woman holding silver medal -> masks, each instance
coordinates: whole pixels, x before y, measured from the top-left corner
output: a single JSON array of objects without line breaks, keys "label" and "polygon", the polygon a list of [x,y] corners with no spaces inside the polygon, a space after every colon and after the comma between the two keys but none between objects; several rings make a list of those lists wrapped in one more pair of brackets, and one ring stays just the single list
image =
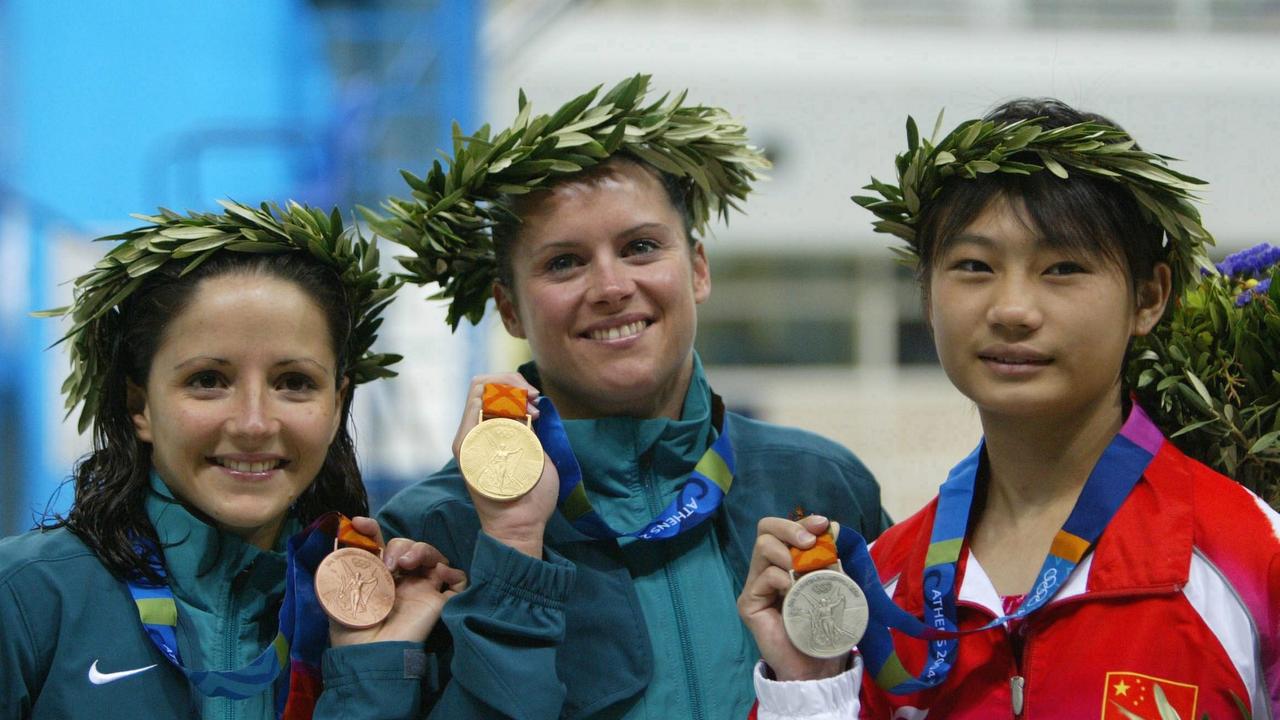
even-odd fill
[{"label": "woman holding silver medal", "polygon": [[464,587],[464,577],[428,545],[396,539],[382,549],[377,524],[365,516],[367,505],[348,425],[353,387],[388,374],[396,356],[371,353],[379,314],[400,284],[378,274],[376,247],[344,230],[340,217],[297,206],[252,208],[227,202],[223,214],[141,216],[149,225],[105,240],[121,240],[90,272],[77,279],[73,305],[46,314],[71,316],[72,374],[64,388],[71,410],[83,402],[80,426],[93,428],[94,451],[76,467],[73,508],[38,531],[0,541],[0,669],[0,718],[217,718],[417,717],[428,698],[423,644],[446,600]]},{"label": "woman holding silver medal", "polygon": [[[903,237],[918,265],[926,310],[943,368],[956,387],[976,404],[985,434],[980,447],[953,469],[934,502],[881,537],[870,550],[854,532],[839,533],[822,553],[812,537],[828,529],[823,518],[763,520],[740,610],[765,659],[755,678],[759,718],[1202,718],[1275,717],[1280,700],[1280,516],[1248,490],[1178,451],[1121,383],[1131,341],[1161,323],[1168,300],[1207,266],[1203,245],[1212,241],[1191,201],[1199,181],[1169,169],[1166,158],[1142,150],[1114,122],[1052,101],[1022,100],[1002,105],[983,119],[966,122],[941,139],[925,142],[908,122],[909,149],[897,159],[900,187],[873,180],[874,197],[854,198],[878,216],[877,229]],[[870,620],[853,656],[810,657],[804,631],[787,640],[793,574],[810,552],[838,562],[866,594]]]},{"label": "woman holding silver medal", "polygon": [[698,234],[747,195],[765,158],[746,142],[745,129],[720,108],[684,104],[684,94],[647,100],[648,76],[634,76],[606,92],[591,91],[549,115],[534,115],[522,93],[513,128],[458,138],[449,167],[437,166],[424,178],[408,177],[415,199],[389,202],[390,218],[373,227],[416,251],[405,267],[418,281],[438,283],[451,302],[449,321],[480,320],[491,292],[508,334],[528,340],[533,361],[516,372],[473,380],[455,446],[459,461],[392,499],[378,517],[390,534],[424,538],[468,572],[470,587],[447,604],[442,617],[452,642],[438,661],[446,683],[432,718],[712,718],[740,716],[751,706],[749,674],[757,652],[733,611],[760,518],[836,496],[830,508],[862,533],[876,536],[886,525],[874,480],[849,451],[814,435],[749,419],[725,410],[693,350],[698,306],[711,295],[710,267]]}]

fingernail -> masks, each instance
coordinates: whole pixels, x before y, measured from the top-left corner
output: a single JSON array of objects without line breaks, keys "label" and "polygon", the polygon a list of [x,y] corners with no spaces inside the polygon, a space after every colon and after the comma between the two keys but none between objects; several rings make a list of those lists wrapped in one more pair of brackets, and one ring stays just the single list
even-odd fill
[{"label": "fingernail", "polygon": [[818,522],[826,522],[827,520],[826,516],[817,515],[813,515],[809,518]]},{"label": "fingernail", "polygon": [[815,536],[807,531],[801,531],[797,537],[798,541],[802,544],[807,544],[816,540]]}]

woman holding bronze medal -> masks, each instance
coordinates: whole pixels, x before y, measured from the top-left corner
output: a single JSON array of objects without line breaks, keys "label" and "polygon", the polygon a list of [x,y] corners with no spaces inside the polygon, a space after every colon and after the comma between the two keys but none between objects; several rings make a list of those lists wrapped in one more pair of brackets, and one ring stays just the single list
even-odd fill
[{"label": "woman holding bronze medal", "polygon": [[823,660],[803,653],[783,629],[792,563],[828,525],[822,518],[764,520],[739,612],[759,643],[765,663],[756,676],[759,718],[1202,718],[1274,717],[1280,703],[1280,516],[1250,491],[1183,454],[1162,433],[1122,383],[1131,341],[1158,328],[1170,297],[1199,279],[1209,236],[1191,202],[1200,181],[1169,169],[1167,158],[1144,151],[1111,121],[1052,101],[1024,100],[1009,103],[937,140],[923,141],[909,121],[909,150],[898,158],[899,186],[873,180],[874,197],[854,198],[878,216],[877,229],[904,238],[918,266],[926,310],[943,368],[956,387],[977,405],[985,436],[976,450],[952,470],[934,502],[881,537],[870,550],[854,532],[837,533],[830,553],[867,596],[870,620],[854,656]]},{"label": "woman holding bronze medal", "polygon": [[733,613],[760,518],[836,496],[833,510],[863,534],[877,535],[886,524],[874,480],[850,452],[816,435],[752,420],[725,410],[693,350],[698,305],[711,295],[710,268],[698,234],[746,196],[765,158],[746,142],[745,129],[722,109],[684,104],[684,95],[646,100],[649,77],[636,75],[604,93],[590,91],[550,115],[534,115],[522,93],[512,129],[457,138],[449,169],[437,165],[424,179],[408,176],[414,199],[389,201],[390,218],[373,226],[416,252],[405,267],[418,281],[438,283],[451,302],[449,321],[480,320],[491,292],[508,334],[528,340],[533,361],[514,373],[474,379],[455,446],[462,468],[452,465],[392,499],[379,517],[391,534],[423,538],[467,570],[471,587],[448,603],[442,616],[453,642],[438,664],[449,675],[432,718],[705,718],[741,716],[751,706],[749,675],[756,649]]},{"label": "woman holding bronze medal", "polygon": [[422,646],[446,599],[462,588],[465,578],[428,545],[397,539],[383,549],[377,524],[365,516],[368,507],[347,422],[354,385],[388,375],[397,356],[371,353],[379,316],[400,282],[379,276],[376,246],[343,229],[341,218],[298,206],[251,208],[227,201],[224,214],[140,216],[148,225],[104,240],[122,241],[76,283],[74,304],[45,314],[70,316],[71,376],[64,387],[70,410],[83,403],[80,427],[93,429],[94,450],[76,468],[73,508],[38,531],[0,541],[0,664],[7,680],[0,686],[0,718],[181,718],[417,717],[423,710],[426,668]]}]

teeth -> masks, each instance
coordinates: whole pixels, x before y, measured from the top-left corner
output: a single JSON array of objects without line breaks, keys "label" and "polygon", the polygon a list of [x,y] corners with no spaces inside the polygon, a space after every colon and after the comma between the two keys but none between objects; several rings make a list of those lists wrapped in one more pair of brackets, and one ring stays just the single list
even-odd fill
[{"label": "teeth", "polygon": [[216,462],[224,467],[239,472],[258,473],[273,469],[279,465],[279,461],[242,462],[228,459],[220,459]]},{"label": "teeth", "polygon": [[619,327],[615,327],[603,330],[592,331],[590,335],[593,340],[613,340],[632,336],[640,333],[646,326],[645,321],[637,321]]}]

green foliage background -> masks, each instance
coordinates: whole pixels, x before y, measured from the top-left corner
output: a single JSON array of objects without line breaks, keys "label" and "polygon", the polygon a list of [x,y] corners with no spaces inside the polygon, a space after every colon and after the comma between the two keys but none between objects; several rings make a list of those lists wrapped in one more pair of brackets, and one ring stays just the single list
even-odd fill
[{"label": "green foliage background", "polygon": [[1214,273],[1176,300],[1169,317],[1150,335],[1137,341],[1129,370],[1129,383],[1156,422],[1182,451],[1250,488],[1274,507],[1280,510],[1280,311],[1280,265],[1267,270],[1272,280],[1269,290],[1237,308],[1236,299],[1244,288],[1241,280]]}]

